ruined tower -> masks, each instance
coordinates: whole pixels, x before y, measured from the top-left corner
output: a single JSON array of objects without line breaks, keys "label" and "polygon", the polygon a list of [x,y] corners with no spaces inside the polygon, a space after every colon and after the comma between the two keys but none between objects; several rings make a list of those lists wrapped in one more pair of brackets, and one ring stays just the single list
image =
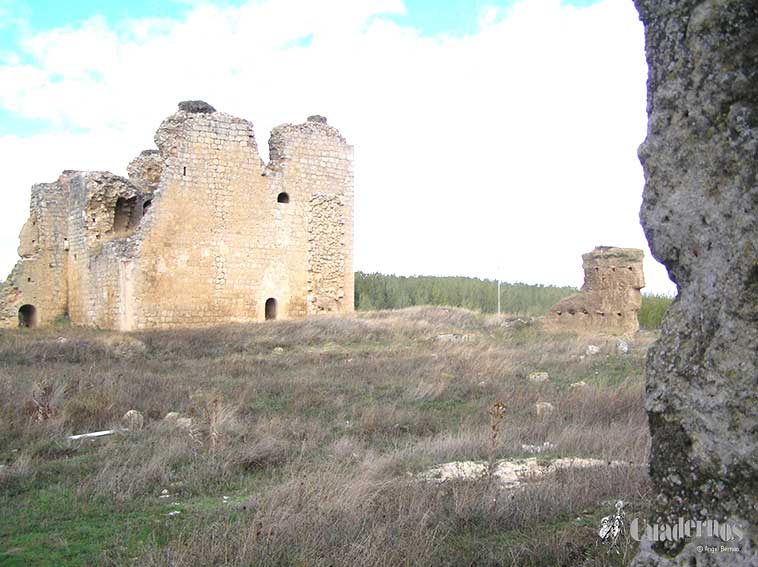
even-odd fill
[{"label": "ruined tower", "polygon": [[179,111],[164,120],[154,137],[158,150],[146,150],[128,165],[128,179],[105,172],[65,171],[56,182],[33,186],[30,217],[21,232],[18,262],[0,291],[0,326],[42,326],[67,316],[73,324],[123,330],[208,325],[279,318],[296,318],[323,312],[353,311],[353,193],[352,148],[322,116],[312,116],[304,124],[279,126],[270,133],[268,165],[261,161],[251,122],[216,111],[207,103],[191,101],[179,104]]},{"label": "ruined tower", "polygon": [[603,333],[617,335],[633,335],[639,328],[637,314],[641,305],[641,296],[640,289],[644,287],[643,262],[643,251],[638,249],[601,246],[583,255],[584,283],[579,293],[573,294],[554,305],[544,319],[544,324],[547,329],[558,331],[565,330],[594,333]]}]

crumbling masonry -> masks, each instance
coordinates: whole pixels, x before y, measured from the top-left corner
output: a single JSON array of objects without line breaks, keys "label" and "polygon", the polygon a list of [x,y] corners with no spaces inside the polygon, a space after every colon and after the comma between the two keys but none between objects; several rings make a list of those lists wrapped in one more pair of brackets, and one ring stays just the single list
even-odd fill
[{"label": "crumbling masonry", "polygon": [[19,261],[0,291],[0,327],[46,325],[67,316],[73,324],[120,330],[207,325],[300,317],[323,312],[353,311],[353,197],[352,146],[321,116],[311,116],[305,124],[279,126],[273,130],[269,143],[270,162],[266,165],[260,158],[251,122],[219,112],[199,100],[179,104],[179,111],[162,122],[154,138],[158,149],[144,151],[128,165],[128,179],[110,173],[65,171],[56,182],[33,186],[30,217],[20,233]]},{"label": "crumbling masonry", "polygon": [[553,306],[542,322],[547,329],[556,331],[569,330],[578,332],[601,333],[616,335],[634,335],[639,328],[637,315],[641,305],[641,290],[644,286],[643,261],[643,251],[638,249],[601,246],[583,255],[584,283],[580,292],[563,299]]}]

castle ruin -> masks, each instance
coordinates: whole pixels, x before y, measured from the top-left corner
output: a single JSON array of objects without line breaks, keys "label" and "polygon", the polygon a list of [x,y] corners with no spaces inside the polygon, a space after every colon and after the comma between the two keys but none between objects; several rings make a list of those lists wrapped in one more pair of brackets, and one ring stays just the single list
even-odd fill
[{"label": "castle ruin", "polygon": [[601,246],[583,255],[584,283],[580,291],[558,302],[544,319],[544,324],[547,329],[557,331],[568,330],[580,332],[601,333],[616,335],[632,335],[639,330],[637,315],[641,305],[641,294],[640,289],[644,287],[643,261],[643,251],[638,249]]},{"label": "castle ruin", "polygon": [[145,150],[127,166],[128,179],[106,172],[64,171],[56,182],[33,185],[30,216],[20,233],[19,260],[0,290],[0,326],[37,326],[68,318],[73,324],[120,330],[209,325],[280,318],[296,318],[323,312],[353,311],[353,199],[352,146],[321,116],[311,116],[305,124],[279,126],[270,133],[268,165],[261,161],[251,122],[219,112],[200,100],[179,104],[179,111],[164,120],[154,137],[158,150]]}]

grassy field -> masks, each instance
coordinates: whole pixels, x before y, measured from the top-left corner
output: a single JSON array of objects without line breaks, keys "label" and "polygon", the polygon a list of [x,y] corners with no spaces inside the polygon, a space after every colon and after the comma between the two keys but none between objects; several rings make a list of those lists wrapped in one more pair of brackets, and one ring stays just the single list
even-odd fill
[{"label": "grassy field", "polygon": [[[596,538],[600,517],[611,513],[616,499],[627,501],[627,515],[642,515],[649,488],[645,469],[649,440],[643,406],[644,355],[655,334],[642,331],[621,355],[614,339],[542,334],[537,326],[453,308],[416,307],[398,311],[365,312],[354,316],[235,326],[204,330],[122,334],[72,328],[5,331],[0,340],[0,565],[296,565],[303,566],[488,565],[592,567],[629,565],[634,541],[611,553]],[[567,456],[596,457],[630,464],[561,471],[513,491],[505,491],[490,479],[437,483],[418,480],[420,472],[449,461],[530,457],[521,445],[553,444],[539,459]],[[133,408],[144,414],[144,428],[85,442],[67,440],[68,435],[117,427],[122,415]],[[492,407],[500,401],[506,409],[493,437]],[[548,371],[551,380],[535,384],[526,378],[531,371]],[[539,401],[553,404],[554,412],[538,417],[534,405]],[[177,424],[163,419],[171,411],[191,419]],[[600,354],[586,355],[589,343],[600,347]],[[588,383],[586,388],[571,388],[578,380]]]}]

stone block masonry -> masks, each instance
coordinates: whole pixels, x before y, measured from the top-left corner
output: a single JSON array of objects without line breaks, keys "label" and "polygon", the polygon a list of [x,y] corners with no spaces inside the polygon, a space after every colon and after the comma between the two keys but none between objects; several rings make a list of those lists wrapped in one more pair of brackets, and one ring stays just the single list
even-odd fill
[{"label": "stone block masonry", "polygon": [[128,165],[128,179],[105,172],[65,171],[55,183],[35,185],[32,191],[31,214],[20,235],[19,261],[0,291],[0,327],[46,325],[67,316],[73,324],[120,330],[198,326],[279,318],[295,318],[320,313],[337,313],[353,311],[353,149],[323,116],[311,116],[305,124],[279,126],[270,133],[268,165],[260,157],[251,122],[219,112],[203,101],[186,101],[161,124],[154,138],[158,149],[144,151]]},{"label": "stone block masonry", "polygon": [[644,285],[643,264],[643,251],[636,249],[601,246],[588,253],[583,255],[584,283],[579,293],[570,296],[557,303],[543,320],[543,324],[547,329],[556,331],[567,330],[582,332],[618,335],[633,335],[639,328],[637,314],[641,305],[641,295],[640,290]]}]

